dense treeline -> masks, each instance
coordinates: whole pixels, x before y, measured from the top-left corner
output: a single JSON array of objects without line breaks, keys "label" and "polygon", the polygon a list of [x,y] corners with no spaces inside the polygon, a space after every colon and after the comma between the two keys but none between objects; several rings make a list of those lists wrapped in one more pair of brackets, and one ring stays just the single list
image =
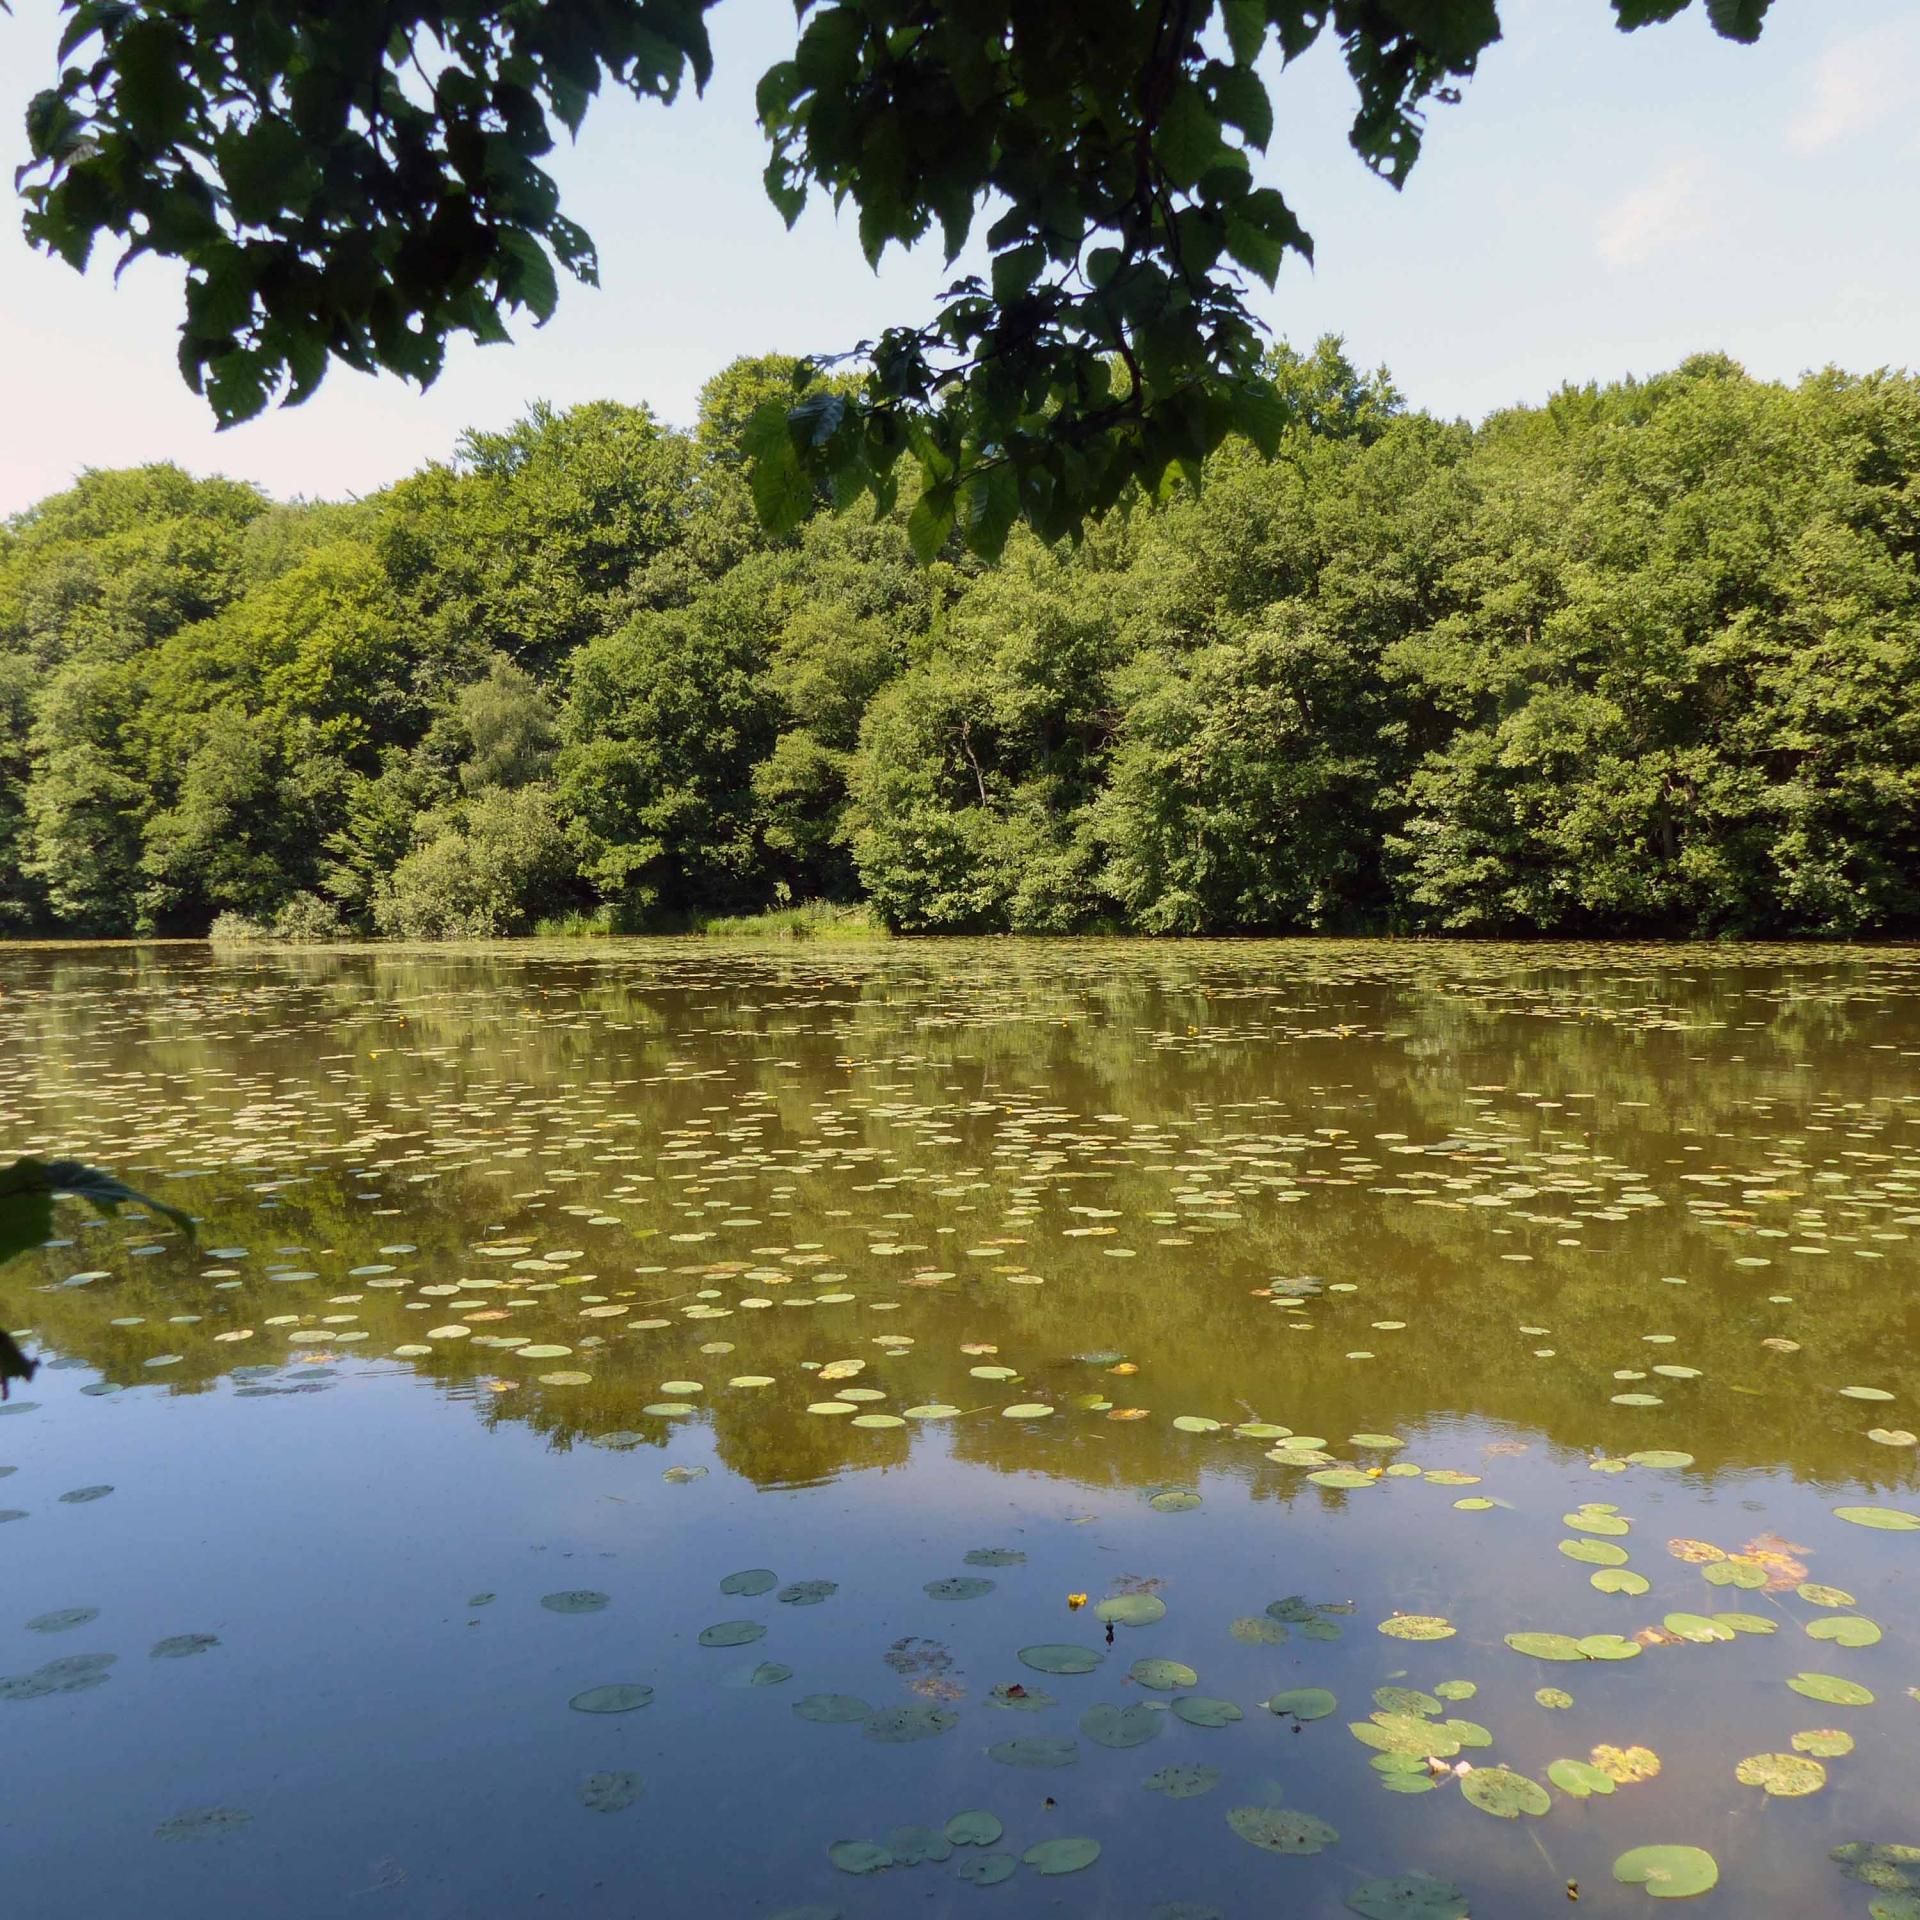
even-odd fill
[{"label": "dense treeline", "polygon": [[903,520],[821,510],[792,538],[764,535],[749,498],[740,432],[787,363],[741,362],[711,383],[689,434],[614,403],[530,415],[364,502],[276,505],[249,487],[160,467],[90,474],[0,531],[0,931],[199,932],[224,913],[299,936],[357,929],[408,937],[517,932],[576,914],[635,929],[804,900],[858,901],[902,931],[1417,929],[1685,934],[1910,932],[1920,928],[1920,379],[1823,373],[1788,389],[1706,356],[1651,381],[1573,390],[1470,428],[1409,411],[1384,375],[1361,376],[1333,342],[1270,361],[1295,421],[1276,461],[1232,443],[1160,510],[1108,522],[1074,551],[1015,536],[1001,565],[912,559]]}]

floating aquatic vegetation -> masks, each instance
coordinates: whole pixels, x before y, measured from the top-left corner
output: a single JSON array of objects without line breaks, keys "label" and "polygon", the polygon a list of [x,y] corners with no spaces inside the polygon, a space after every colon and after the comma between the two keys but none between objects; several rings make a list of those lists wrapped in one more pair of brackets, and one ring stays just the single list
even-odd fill
[{"label": "floating aquatic vegetation", "polygon": [[1023,1862],[1043,1876],[1053,1876],[1079,1871],[1092,1864],[1102,1852],[1099,1842],[1089,1837],[1074,1836],[1051,1839],[1031,1846],[1021,1856]]},{"label": "floating aquatic vegetation", "polygon": [[615,1714],[628,1712],[647,1706],[654,1697],[654,1687],[644,1683],[608,1683],[587,1689],[570,1697],[568,1707],[580,1712],[600,1714]]},{"label": "floating aquatic vegetation", "polygon": [[1466,1895],[1455,1885],[1418,1871],[1399,1876],[1366,1881],[1348,1891],[1344,1904],[1364,1920],[1467,1920],[1471,1909]]},{"label": "floating aquatic vegetation", "polygon": [[944,1832],[947,1840],[955,1846],[992,1847],[1003,1836],[1004,1828],[1000,1819],[987,1810],[967,1810],[954,1815],[945,1823]]},{"label": "floating aquatic vegetation", "polygon": [[1639,1885],[1654,1898],[1688,1898],[1710,1891],[1719,1881],[1718,1865],[1711,1854],[1690,1845],[1649,1845],[1634,1848],[1616,1858],[1613,1867],[1614,1879],[1624,1885]]},{"label": "floating aquatic vegetation", "polygon": [[989,1758],[1001,1764],[1021,1768],[1052,1770],[1075,1764],[1078,1759],[1078,1743],[1069,1737],[1040,1735],[1013,1739],[988,1746],[987,1753]]},{"label": "floating aquatic vegetation", "polygon": [[611,1603],[611,1595],[593,1590],[565,1590],[542,1595],[539,1604],[547,1611],[562,1614],[584,1614],[604,1611]]},{"label": "floating aquatic vegetation", "polygon": [[216,1840],[233,1835],[250,1823],[253,1817],[249,1811],[224,1807],[209,1807],[182,1813],[162,1823],[154,1829],[154,1837],[168,1841],[193,1841]]},{"label": "floating aquatic vegetation", "polygon": [[579,1800],[590,1812],[609,1813],[624,1811],[638,1803],[643,1793],[642,1778],[636,1773],[624,1770],[591,1772],[582,1779],[578,1791]]},{"label": "floating aquatic vegetation", "polygon": [[1041,1643],[1019,1649],[1017,1656],[1021,1663],[1036,1671],[1052,1675],[1077,1675],[1091,1672],[1103,1662],[1105,1656],[1101,1651],[1071,1643]]},{"label": "floating aquatic vegetation", "polygon": [[1308,1856],[1320,1853],[1338,1840],[1338,1833],[1330,1824],[1312,1815],[1283,1808],[1244,1806],[1231,1809],[1226,1817],[1230,1829],[1243,1840],[1266,1851],[1290,1856]]},{"label": "floating aquatic vegetation", "polygon": [[818,1693],[805,1696],[793,1703],[790,1711],[799,1719],[825,1724],[843,1724],[864,1723],[875,1711],[866,1701],[855,1696],[837,1693]]}]

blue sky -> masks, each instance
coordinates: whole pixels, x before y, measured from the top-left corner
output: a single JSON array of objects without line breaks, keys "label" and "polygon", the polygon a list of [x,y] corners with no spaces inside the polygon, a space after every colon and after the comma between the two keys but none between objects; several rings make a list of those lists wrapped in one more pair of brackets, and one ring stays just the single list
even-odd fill
[{"label": "blue sky", "polygon": [[[1628,37],[1615,32],[1606,0],[1502,0],[1506,39],[1489,52],[1461,107],[1434,110],[1425,155],[1400,195],[1368,175],[1344,143],[1351,93],[1332,47],[1321,47],[1275,82],[1279,127],[1266,168],[1317,237],[1317,265],[1289,263],[1261,311],[1275,331],[1302,343],[1335,330],[1365,364],[1386,363],[1414,403],[1470,418],[1575,381],[1654,371],[1697,349],[1726,349],[1761,375],[1920,363],[1920,0],[1779,0],[1757,48],[1718,41],[1697,15]],[[690,421],[702,380],[740,352],[844,348],[892,321],[923,317],[946,276],[936,251],[891,256],[878,277],[865,267],[849,224],[816,205],[790,235],[762,196],[752,83],[793,41],[787,0],[724,0],[713,16],[718,73],[706,97],[663,109],[608,96],[555,165],[566,207],[600,243],[602,290],[565,286],[558,316],[511,347],[459,347],[431,392],[336,370],[310,402],[219,435],[174,371],[179,276],[162,263],[142,262],[115,288],[104,266],[83,278],[27,249],[11,216],[0,222],[0,514],[16,511],[85,468],[162,459],[256,480],[279,496],[363,493],[448,450],[466,425],[505,425],[532,399],[645,401],[669,421]],[[0,161],[7,173],[24,157],[21,110],[53,66],[55,0],[18,0],[0,26]]]}]

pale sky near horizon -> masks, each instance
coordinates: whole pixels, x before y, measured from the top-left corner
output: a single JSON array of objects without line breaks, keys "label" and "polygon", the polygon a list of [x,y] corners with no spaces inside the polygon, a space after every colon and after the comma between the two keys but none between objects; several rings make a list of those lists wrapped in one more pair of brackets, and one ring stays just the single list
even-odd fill
[{"label": "pale sky near horizon", "polygon": [[[1433,110],[1425,153],[1400,195],[1370,176],[1344,142],[1352,91],[1329,44],[1277,80],[1278,131],[1260,177],[1282,187],[1318,242],[1314,268],[1291,260],[1258,308],[1276,332],[1301,344],[1337,331],[1364,365],[1385,364],[1415,405],[1472,418],[1575,382],[1657,371],[1698,350],[1727,350],[1757,374],[1790,379],[1813,367],[1920,366],[1920,0],[1778,0],[1756,48],[1713,37],[1698,7],[1674,24],[1621,36],[1605,0],[1503,0],[1506,38],[1486,54],[1461,106]],[[789,235],[763,195],[751,88],[794,38],[788,0],[726,0],[712,15],[717,72],[708,94],[665,109],[609,93],[591,111],[580,143],[552,158],[565,207],[599,242],[602,289],[563,284],[559,315],[542,331],[518,322],[513,347],[458,345],[431,391],[335,369],[316,398],[219,435],[174,368],[180,276],[162,262],[140,262],[116,289],[106,262],[83,277],[27,248],[11,209],[0,218],[0,516],[17,512],[86,468],[162,460],[257,481],[278,497],[363,494],[450,450],[465,426],[505,426],[533,399],[646,401],[667,421],[689,423],[701,383],[739,353],[843,349],[893,321],[925,318],[947,274],[932,247],[868,272],[848,221],[816,204]],[[25,159],[24,103],[54,73],[55,0],[20,0],[0,21],[0,168]]]}]

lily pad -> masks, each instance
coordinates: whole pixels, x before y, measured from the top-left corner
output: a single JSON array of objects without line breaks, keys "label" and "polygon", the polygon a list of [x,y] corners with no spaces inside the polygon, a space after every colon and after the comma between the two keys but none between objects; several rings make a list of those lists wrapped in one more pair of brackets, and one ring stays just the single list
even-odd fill
[{"label": "lily pad", "polygon": [[1081,1870],[1090,1865],[1098,1858],[1102,1850],[1099,1841],[1083,1836],[1071,1836],[1051,1839],[1031,1845],[1021,1856],[1023,1862],[1043,1876],[1056,1876]]},{"label": "lily pad", "polygon": [[1331,1489],[1358,1490],[1371,1488],[1375,1484],[1374,1477],[1363,1471],[1346,1468],[1327,1468],[1309,1472],[1306,1477],[1311,1482]]},{"label": "lily pad", "polygon": [[719,1581],[719,1590],[726,1595],[736,1597],[755,1597],[771,1591],[778,1583],[776,1573],[766,1569],[749,1569],[730,1574]]},{"label": "lily pad", "polygon": [[839,1693],[817,1693],[804,1696],[792,1704],[791,1713],[804,1720],[822,1724],[850,1724],[869,1720],[874,1710],[866,1701],[855,1696]]},{"label": "lily pad", "polygon": [[1188,1725],[1204,1728],[1219,1728],[1244,1719],[1243,1711],[1234,1703],[1218,1698],[1196,1695],[1182,1695],[1172,1702],[1173,1713]]},{"label": "lily pad", "polygon": [[1572,1636],[1553,1632],[1522,1631],[1505,1634],[1505,1644],[1511,1649],[1528,1657],[1554,1661],[1576,1661],[1583,1658],[1578,1640]]},{"label": "lily pad", "polygon": [[867,1739],[885,1743],[904,1744],[944,1734],[958,1724],[960,1716],[953,1708],[930,1704],[910,1704],[877,1709],[869,1718],[863,1731]]},{"label": "lily pad", "polygon": [[221,1645],[218,1636],[204,1633],[188,1633],[166,1637],[155,1643],[150,1649],[149,1657],[157,1659],[176,1659],[194,1657]]},{"label": "lily pad", "polygon": [[1198,1677],[1194,1669],[1180,1662],[1163,1658],[1144,1657],[1134,1661],[1129,1669],[1130,1677],[1138,1684],[1157,1691],[1173,1692],[1196,1685]]},{"label": "lily pad", "polygon": [[223,1838],[249,1824],[253,1816],[245,1810],[221,1807],[192,1810],[165,1821],[154,1829],[154,1837],[169,1841],[192,1841]]},{"label": "lily pad", "polygon": [[1795,1751],[1824,1759],[1844,1756],[1855,1749],[1854,1737],[1841,1729],[1812,1729],[1794,1733],[1791,1743]]},{"label": "lily pad", "polygon": [[1004,1831],[1003,1823],[992,1812],[981,1810],[967,1810],[953,1816],[946,1822],[944,1831],[947,1838],[954,1846],[969,1846],[990,1847],[999,1841]]},{"label": "lily pad", "polygon": [[1150,1496],[1147,1503],[1153,1510],[1164,1513],[1188,1512],[1202,1505],[1202,1498],[1198,1493],[1184,1489],[1164,1489]]},{"label": "lily pad", "polygon": [[700,1646],[711,1648],[728,1648],[752,1643],[764,1637],[767,1630],[764,1624],[756,1621],[729,1621],[714,1624],[702,1630],[698,1637]]},{"label": "lily pad", "polygon": [[943,1863],[953,1855],[953,1842],[942,1830],[920,1826],[909,1825],[890,1829],[883,1844],[899,1866],[911,1866],[927,1863]]},{"label": "lily pad", "polygon": [[1846,1648],[1862,1648],[1876,1644],[1882,1639],[1882,1631],[1876,1622],[1857,1615],[1829,1615],[1805,1624],[1804,1631],[1809,1638],[1831,1642]]},{"label": "lily pad", "polygon": [[1570,1538],[1559,1542],[1558,1550],[1565,1558],[1581,1563],[1601,1567],[1619,1567],[1626,1563],[1628,1556],[1625,1550],[1607,1540],[1587,1538]]},{"label": "lily pad", "polygon": [[759,1687],[782,1684],[793,1677],[794,1669],[780,1662],[764,1661],[751,1666],[744,1666],[730,1670],[723,1680],[723,1684],[735,1688]]},{"label": "lily pad", "polygon": [[1165,1603],[1154,1593],[1130,1593],[1111,1597],[1100,1602],[1094,1611],[1101,1620],[1134,1627],[1140,1627],[1156,1623],[1165,1617],[1167,1610]]},{"label": "lily pad", "polygon": [[72,1630],[90,1623],[99,1617],[99,1609],[92,1607],[77,1607],[45,1613],[28,1620],[25,1625],[28,1630],[43,1633],[54,1633]]},{"label": "lily pad", "polygon": [[779,1603],[791,1605],[815,1605],[823,1602],[837,1592],[838,1582],[826,1580],[811,1580],[792,1583],[780,1589],[775,1597]]},{"label": "lily pad", "polygon": [[933,1599],[947,1601],[956,1601],[980,1598],[995,1590],[995,1582],[980,1577],[956,1576],[927,1583],[922,1588]]},{"label": "lily pad", "polygon": [[1817,1791],[1826,1784],[1827,1771],[1817,1760],[1794,1754],[1767,1753],[1741,1759],[1736,1768],[1736,1778],[1743,1785],[1760,1787],[1772,1797],[1802,1797]]},{"label": "lily pad", "polygon": [[1398,1614],[1379,1624],[1378,1632],[1402,1640],[1420,1642],[1435,1641],[1453,1637],[1457,1629],[1443,1617],[1414,1614]]},{"label": "lily pad", "polygon": [[850,1874],[862,1875],[885,1870],[894,1864],[893,1856],[885,1847],[875,1842],[860,1840],[843,1840],[832,1843],[827,1850],[828,1858],[837,1869]]},{"label": "lily pad", "polygon": [[1003,1417],[1028,1420],[1045,1418],[1052,1415],[1055,1410],[1052,1406],[1040,1403],[1019,1403],[1002,1409]]},{"label": "lily pad", "polygon": [[1589,1584],[1597,1590],[1606,1593],[1619,1593],[1635,1596],[1643,1595],[1649,1591],[1651,1582],[1644,1576],[1626,1566],[1601,1567],[1589,1577]]},{"label": "lily pad", "polygon": [[1365,1920],[1467,1920],[1471,1909],[1466,1895],[1455,1885],[1417,1871],[1400,1876],[1366,1881],[1346,1893],[1345,1905]]},{"label": "lily pad", "polygon": [[590,1773],[582,1779],[577,1795],[585,1807],[594,1812],[610,1813],[628,1810],[642,1797],[643,1783],[640,1775],[630,1771],[617,1770]]},{"label": "lily pad", "polygon": [[1829,1858],[1851,1879],[1885,1892],[1920,1892],[1920,1844],[1849,1842],[1830,1849]]},{"label": "lily pad", "polygon": [[1875,1695],[1867,1687],[1841,1677],[1814,1672],[1801,1672],[1787,1682],[1792,1691],[1825,1704],[1848,1706],[1866,1706],[1874,1703]]},{"label": "lily pad", "polygon": [[1710,1891],[1719,1882],[1718,1866],[1712,1855],[1700,1848],[1684,1845],[1650,1845],[1637,1847],[1619,1856],[1612,1867],[1615,1880],[1623,1884],[1643,1886],[1652,1898],[1663,1899],[1692,1897]]},{"label": "lily pad", "polygon": [[1041,1643],[1019,1649],[1017,1655],[1022,1664],[1036,1671],[1053,1675],[1076,1675],[1091,1672],[1103,1662],[1104,1654],[1098,1650],[1070,1643]]},{"label": "lily pad", "polygon": [[1265,1615],[1239,1617],[1230,1623],[1229,1632],[1236,1641],[1246,1645],[1276,1645],[1285,1643],[1290,1636],[1288,1625]]},{"label": "lily pad", "polygon": [[1338,1840],[1337,1830],[1324,1821],[1307,1813],[1272,1807],[1244,1806],[1231,1809],[1226,1817],[1229,1827],[1243,1840],[1266,1851],[1289,1856],[1317,1855]]},{"label": "lily pad", "polygon": [[643,1683],[609,1683],[585,1690],[570,1698],[568,1706],[576,1711],[600,1714],[611,1714],[628,1712],[647,1706],[654,1696],[654,1687]]},{"label": "lily pad", "polygon": [[1337,1708],[1336,1696],[1327,1689],[1315,1687],[1288,1689],[1275,1694],[1266,1701],[1268,1710],[1278,1715],[1288,1716],[1301,1721],[1314,1721],[1330,1716]]},{"label": "lily pad", "polygon": [[588,1614],[603,1611],[610,1605],[610,1595],[592,1590],[564,1590],[543,1595],[539,1603],[543,1609],[560,1614]]},{"label": "lily pad", "polygon": [[1876,1530],[1892,1532],[1920,1532],[1920,1515],[1908,1511],[1878,1506],[1848,1506],[1835,1509],[1835,1515],[1843,1521]]},{"label": "lily pad", "polygon": [[1077,1742],[1066,1736],[1030,1736],[994,1744],[987,1749],[987,1756],[1000,1764],[1022,1768],[1052,1770],[1076,1764],[1079,1752]]},{"label": "lily pad", "polygon": [[1616,1780],[1602,1769],[1587,1762],[1573,1759],[1557,1759],[1548,1766],[1547,1777],[1552,1784],[1573,1797],[1580,1798],[1611,1795],[1616,1789]]},{"label": "lily pad", "polygon": [[1502,1767],[1476,1769],[1464,1776],[1460,1784],[1463,1797],[1479,1810],[1503,1819],[1516,1819],[1522,1814],[1538,1816],[1549,1812],[1551,1800],[1545,1789],[1529,1777]]},{"label": "lily pad", "polygon": [[1159,1734],[1167,1715],[1157,1708],[1141,1704],[1118,1707],[1104,1703],[1091,1708],[1082,1716],[1079,1723],[1081,1732],[1096,1744],[1113,1749],[1127,1749],[1144,1744]]},{"label": "lily pad", "polygon": [[956,1877],[978,1887],[997,1885],[1014,1876],[1018,1869],[1018,1863],[1012,1855],[988,1852],[969,1856],[961,1861],[955,1869]]},{"label": "lily pad", "polygon": [[1203,1764],[1187,1763],[1163,1767],[1147,1777],[1143,1784],[1147,1789],[1176,1800],[1197,1797],[1216,1788],[1223,1777],[1219,1768]]},{"label": "lily pad", "polygon": [[1024,1564],[1027,1557],[1023,1551],[1001,1548],[972,1549],[962,1556],[966,1564],[978,1566],[1007,1567]]}]

